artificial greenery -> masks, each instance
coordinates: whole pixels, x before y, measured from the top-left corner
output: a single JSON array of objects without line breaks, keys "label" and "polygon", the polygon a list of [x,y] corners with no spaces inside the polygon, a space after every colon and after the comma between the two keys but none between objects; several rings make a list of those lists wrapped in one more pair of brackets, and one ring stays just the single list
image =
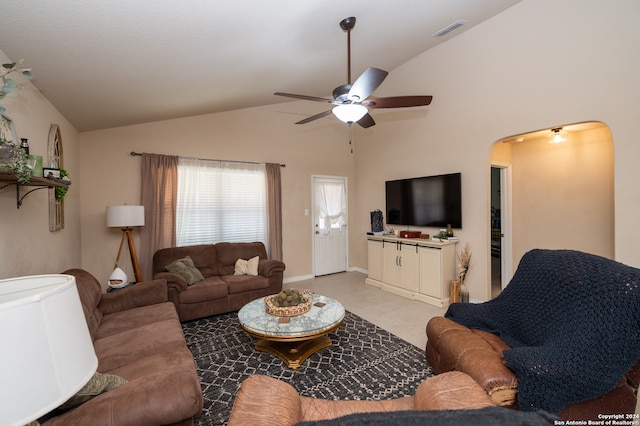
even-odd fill
[{"label": "artificial greenery", "polygon": [[[55,189],[55,193],[56,199],[61,200],[63,200],[68,190],[68,186],[66,187],[56,187]],[[60,178],[68,177],[69,176],[68,172],[64,169],[60,169]]]},{"label": "artificial greenery", "polygon": [[[21,61],[3,64],[0,70],[0,78],[2,82],[2,86],[0,89],[0,101],[8,95],[14,93],[16,89],[21,87],[16,81],[8,77],[9,74],[16,72],[21,73],[25,78],[30,79],[32,78],[32,73],[30,68],[24,68],[22,64],[22,59]],[[6,109],[0,105],[0,113],[4,113]]]},{"label": "artificial greenery", "polygon": [[31,178],[31,169],[29,168],[27,163],[28,157],[25,151],[12,141],[7,140],[3,138],[0,138],[0,148],[6,151],[7,155],[1,160],[5,162],[0,162],[0,168],[6,168],[12,170],[20,184],[26,184],[30,182]]}]

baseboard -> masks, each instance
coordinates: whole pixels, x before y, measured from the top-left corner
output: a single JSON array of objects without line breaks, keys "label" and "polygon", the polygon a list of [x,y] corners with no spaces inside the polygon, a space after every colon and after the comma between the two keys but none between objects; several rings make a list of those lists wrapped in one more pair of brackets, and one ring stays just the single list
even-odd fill
[{"label": "baseboard", "polygon": [[304,276],[299,276],[284,278],[283,280],[283,284],[296,282],[316,278],[312,275],[302,275]]},{"label": "baseboard", "polygon": [[[302,275],[300,276],[288,277],[283,279],[283,284],[291,283],[301,281],[317,278],[313,275]],[[362,268],[358,267],[349,267],[347,271],[350,272],[359,272],[368,275],[368,271]]]}]

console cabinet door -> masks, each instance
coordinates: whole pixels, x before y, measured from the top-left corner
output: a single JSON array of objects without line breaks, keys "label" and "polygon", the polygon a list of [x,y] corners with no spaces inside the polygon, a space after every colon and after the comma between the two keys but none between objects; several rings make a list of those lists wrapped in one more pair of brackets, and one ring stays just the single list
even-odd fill
[{"label": "console cabinet door", "polygon": [[442,299],[443,295],[442,288],[443,282],[441,261],[442,263],[441,250],[442,249],[426,247],[419,247],[419,255],[420,293],[439,299]]},{"label": "console cabinet door", "polygon": [[417,245],[401,244],[401,249],[400,251],[401,255],[400,262],[402,278],[400,286],[405,289],[416,293],[419,289],[420,274],[419,276],[419,253]]},{"label": "console cabinet door", "polygon": [[402,280],[401,261],[401,256],[400,243],[392,242],[385,242],[384,247],[383,278],[382,282],[395,286],[399,286]]},{"label": "console cabinet door", "polygon": [[368,243],[368,277],[374,280],[381,281],[383,280],[383,241],[369,240]]}]

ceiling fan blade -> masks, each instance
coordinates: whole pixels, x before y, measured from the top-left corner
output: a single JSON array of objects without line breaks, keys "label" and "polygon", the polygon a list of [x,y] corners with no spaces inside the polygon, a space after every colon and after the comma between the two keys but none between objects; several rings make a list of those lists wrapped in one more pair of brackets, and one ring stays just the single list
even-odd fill
[{"label": "ceiling fan blade", "polygon": [[332,113],[332,110],[328,110],[323,112],[322,112],[312,116],[306,118],[295,123],[296,124],[305,124],[318,119],[326,116]]},{"label": "ceiling fan blade", "polygon": [[324,98],[305,95],[292,94],[288,93],[279,92],[275,92],[274,95],[281,96],[289,97],[298,99],[314,101],[321,102],[331,103],[334,102],[334,99],[330,99]]},{"label": "ceiling fan blade", "polygon": [[367,113],[357,122],[357,124],[364,128],[367,128],[375,125],[375,121],[371,115]]},{"label": "ceiling fan blade", "polygon": [[348,98],[349,99],[356,102],[360,102],[364,100],[376,90],[384,80],[388,74],[388,72],[375,68],[370,67],[354,82],[349,91]]},{"label": "ceiling fan blade", "polygon": [[366,106],[370,108],[398,108],[430,105],[433,96],[398,96],[396,97],[372,98],[363,103]]}]

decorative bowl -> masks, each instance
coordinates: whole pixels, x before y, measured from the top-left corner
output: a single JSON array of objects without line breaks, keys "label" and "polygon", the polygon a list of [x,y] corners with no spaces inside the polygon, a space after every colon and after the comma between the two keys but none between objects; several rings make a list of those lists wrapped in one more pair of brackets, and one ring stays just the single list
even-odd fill
[{"label": "decorative bowl", "polygon": [[265,297],[264,301],[265,301],[266,312],[272,315],[282,317],[289,317],[301,315],[307,312],[311,309],[312,299],[312,294],[311,290],[307,289],[301,292],[306,301],[295,306],[283,307],[279,307],[274,304],[273,299],[278,296],[278,294]]}]

